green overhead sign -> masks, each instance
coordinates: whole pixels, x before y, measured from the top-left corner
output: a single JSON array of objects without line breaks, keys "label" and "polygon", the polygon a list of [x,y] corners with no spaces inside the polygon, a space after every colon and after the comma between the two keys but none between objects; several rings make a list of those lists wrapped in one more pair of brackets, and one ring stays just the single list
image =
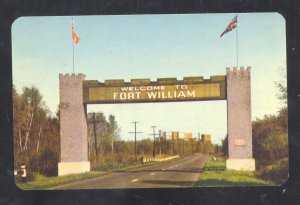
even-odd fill
[{"label": "green overhead sign", "polygon": [[154,82],[149,79],[134,79],[129,83],[122,80],[107,80],[103,83],[101,83],[96,80],[85,80],[83,83],[83,99],[84,103],[127,103],[150,102],[159,102],[182,101],[205,100],[222,100],[226,99],[225,82],[225,76],[213,76],[209,79],[203,79],[203,77],[187,77],[182,80],[178,80],[175,78],[160,78]]}]

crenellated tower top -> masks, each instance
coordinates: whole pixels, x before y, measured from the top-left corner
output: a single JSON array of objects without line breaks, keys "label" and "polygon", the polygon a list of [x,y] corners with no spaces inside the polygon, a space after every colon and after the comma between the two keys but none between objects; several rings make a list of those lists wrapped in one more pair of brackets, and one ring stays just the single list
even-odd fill
[{"label": "crenellated tower top", "polygon": [[84,74],[80,73],[76,74],[74,73],[70,74],[68,73],[64,74],[60,73],[59,76],[60,79],[70,79],[68,80],[72,79],[85,80],[85,76],[86,77]]},{"label": "crenellated tower top", "polygon": [[226,68],[226,72],[227,78],[233,77],[237,77],[237,78],[241,77],[242,78],[247,77],[245,78],[250,78],[251,71],[251,67],[249,65],[247,68],[241,67],[239,69],[236,67],[231,68],[229,67]]},{"label": "crenellated tower top", "polygon": [[245,67],[247,68],[243,67],[238,68],[236,67],[228,67],[226,68],[227,74],[234,73],[250,73],[251,69],[251,67],[249,66]]}]

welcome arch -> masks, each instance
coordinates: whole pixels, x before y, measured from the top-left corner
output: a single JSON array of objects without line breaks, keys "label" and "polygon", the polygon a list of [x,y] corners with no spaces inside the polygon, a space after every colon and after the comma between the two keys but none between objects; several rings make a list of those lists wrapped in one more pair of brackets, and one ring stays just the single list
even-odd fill
[{"label": "welcome arch", "polygon": [[85,74],[59,74],[60,100],[60,128],[61,150],[61,160],[58,164],[58,176],[63,175],[90,171],[90,163],[88,160],[88,155],[86,109],[87,104],[120,103],[170,102],[181,101],[194,101],[223,100],[227,100],[227,126],[229,157],[226,161],[226,168],[236,170],[255,170],[255,161],[252,156],[252,136],[251,113],[251,80],[250,67],[237,69],[226,68],[226,75],[211,76],[209,80],[202,77],[186,77],[181,80],[174,78],[159,78],[155,83],[149,79],[132,79],[130,83],[123,80],[106,80],[103,84],[95,80],[85,80]]}]

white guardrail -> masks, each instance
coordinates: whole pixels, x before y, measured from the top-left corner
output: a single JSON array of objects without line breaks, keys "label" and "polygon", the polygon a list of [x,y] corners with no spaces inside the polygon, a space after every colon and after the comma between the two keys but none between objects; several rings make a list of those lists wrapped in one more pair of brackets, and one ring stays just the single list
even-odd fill
[{"label": "white guardrail", "polygon": [[177,158],[179,158],[179,155],[174,155],[176,156],[173,156],[162,158],[148,157],[144,157],[143,159],[143,163],[153,162],[153,161],[157,162],[171,160]]}]

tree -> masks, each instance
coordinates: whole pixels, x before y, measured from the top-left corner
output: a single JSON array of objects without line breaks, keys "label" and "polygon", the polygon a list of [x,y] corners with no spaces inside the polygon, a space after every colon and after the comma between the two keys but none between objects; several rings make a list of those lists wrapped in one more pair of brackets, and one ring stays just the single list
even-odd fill
[{"label": "tree", "polygon": [[286,107],[287,101],[287,86],[286,84],[287,80],[286,69],[282,68],[280,69],[282,80],[280,81],[275,82],[275,84],[279,91],[278,96],[277,94],[278,99],[282,100],[282,101]]},{"label": "tree", "polygon": [[267,115],[262,119],[256,119],[252,124],[253,129],[252,133],[253,139],[253,153],[254,157],[257,161],[258,167],[264,166],[268,164],[271,164],[280,158],[284,158],[288,156],[288,139],[287,132],[288,128],[287,119],[287,108],[282,108],[277,115]]},{"label": "tree", "polygon": [[18,145],[16,148],[18,154],[24,163],[28,162],[28,156],[29,152],[32,152],[34,147],[35,147],[38,153],[39,149],[39,141],[43,131],[43,127],[45,123],[46,117],[48,112],[44,105],[42,101],[42,97],[39,91],[36,87],[32,86],[33,87],[24,87],[21,95],[18,95],[15,91],[14,96],[14,130],[15,138],[14,138]]},{"label": "tree", "polygon": [[[107,123],[104,115],[102,112],[98,112],[96,113],[88,113],[87,118],[89,124],[88,125],[89,135],[90,149],[94,150],[94,153],[98,153],[97,152],[99,148],[102,155],[105,150],[105,144],[104,139],[105,141],[105,136],[107,135],[108,131]],[[94,131],[94,127],[95,125],[95,129]]]},{"label": "tree", "polygon": [[224,156],[228,157],[229,153],[228,155],[228,136],[227,134],[223,140],[222,139],[221,151],[223,155]]},{"label": "tree", "polygon": [[[20,165],[25,165],[29,171],[29,175],[31,175],[35,172],[39,172],[48,175],[55,175],[57,164],[59,160],[59,127],[58,118],[54,117],[55,118],[50,117],[50,112],[43,101],[42,96],[38,88],[33,86],[29,87],[23,87],[22,92],[19,94],[13,87],[13,122],[14,144],[14,153],[15,159],[14,163],[16,168],[20,167]],[[48,165],[43,167],[43,163],[48,163]],[[51,152],[52,154],[47,155],[46,152]]]},{"label": "tree", "polygon": [[215,144],[214,147],[214,155],[218,156],[222,156],[223,155],[222,150],[222,145]]},{"label": "tree", "polygon": [[[115,121],[115,116],[111,115],[110,114],[107,122],[105,115],[101,112],[97,112],[96,114],[95,112],[95,126],[96,130],[94,134],[94,113],[88,113],[87,118],[87,119],[89,123],[88,130],[89,128],[89,150],[95,150],[94,151],[94,153],[97,153],[98,149],[100,150],[102,156],[108,152],[113,152],[114,148],[114,141],[120,140],[119,131],[120,133],[120,127],[119,129],[116,119]],[[91,151],[90,151],[90,157],[92,153]]]},{"label": "tree", "polygon": [[115,116],[111,115],[109,115],[108,132],[108,137],[111,142],[111,149],[113,154],[114,146],[114,141],[119,140],[120,138],[119,134],[120,130],[118,127],[117,123],[115,119]]},{"label": "tree", "polygon": [[276,163],[280,159],[284,159],[288,157],[288,110],[286,105],[287,99],[286,74],[282,72],[283,80],[279,82],[275,82],[275,84],[279,90],[278,99],[283,100],[284,106],[279,110],[277,114],[269,115],[265,115],[263,119],[257,119],[252,123],[253,149],[253,154],[259,168]]}]

